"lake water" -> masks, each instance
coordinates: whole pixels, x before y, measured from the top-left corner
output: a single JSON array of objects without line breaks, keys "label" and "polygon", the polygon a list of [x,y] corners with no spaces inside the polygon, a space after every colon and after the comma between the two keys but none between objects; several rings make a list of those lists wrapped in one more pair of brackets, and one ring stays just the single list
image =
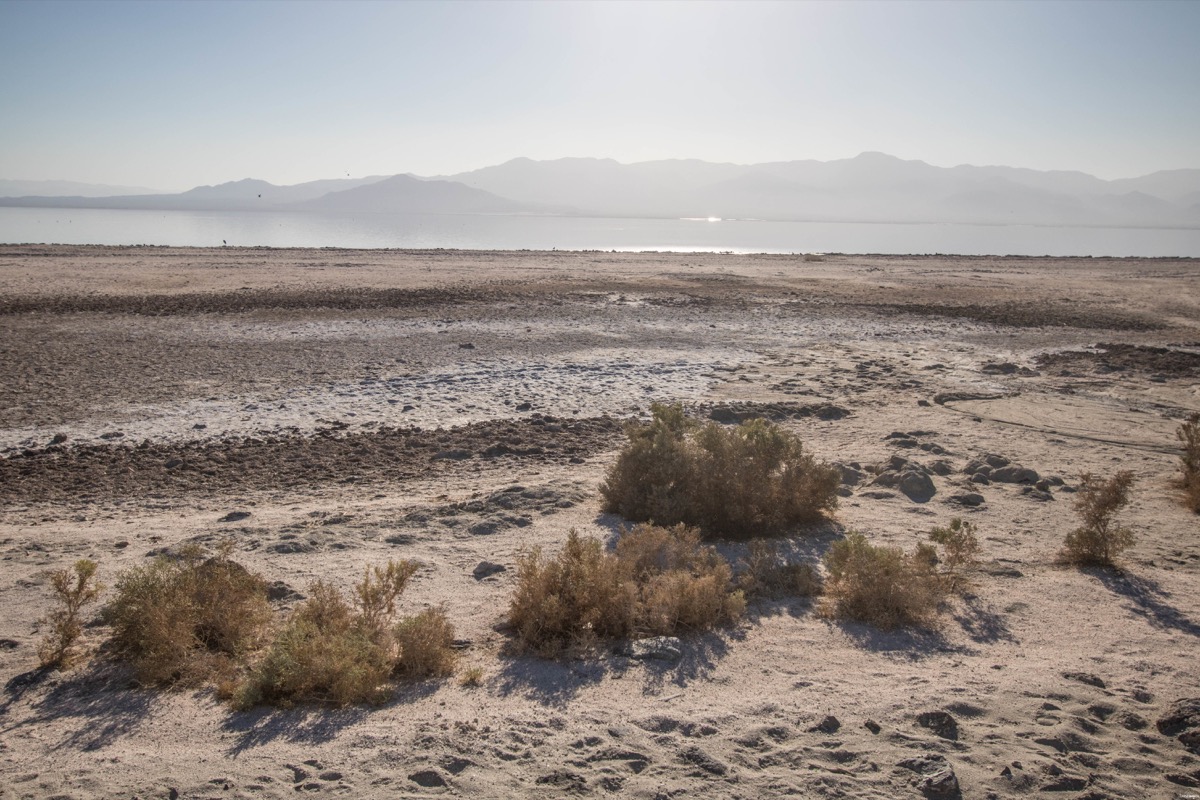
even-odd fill
[{"label": "lake water", "polygon": [[336,214],[289,212],[223,212],[0,208],[0,242],[124,245],[220,246],[223,241],[234,246],[373,248],[412,248],[659,251],[717,251],[779,253],[829,252],[903,254],[941,253],[970,255],[1200,257],[1200,229],[1099,228],[1008,225],[842,223],[733,220],[628,219],[539,216],[406,214]]}]

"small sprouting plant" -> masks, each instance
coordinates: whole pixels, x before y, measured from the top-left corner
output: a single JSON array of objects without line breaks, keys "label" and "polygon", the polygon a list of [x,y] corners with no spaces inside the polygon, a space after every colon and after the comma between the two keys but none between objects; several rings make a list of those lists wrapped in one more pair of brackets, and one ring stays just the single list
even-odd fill
[{"label": "small sprouting plant", "polygon": [[1115,516],[1130,502],[1130,490],[1135,479],[1130,471],[1122,471],[1108,479],[1089,473],[1081,475],[1081,485],[1073,505],[1083,524],[1066,535],[1064,557],[1068,562],[1079,565],[1111,566],[1118,555],[1134,543],[1133,531],[1116,523]]},{"label": "small sprouting plant", "polygon": [[1181,456],[1182,484],[1186,504],[1194,511],[1200,514],[1200,411],[1190,415],[1186,421],[1177,429],[1177,436],[1183,445],[1183,452]]},{"label": "small sprouting plant", "polygon": [[465,688],[477,688],[482,685],[484,674],[482,667],[477,666],[473,666],[463,670],[459,678],[459,684]]},{"label": "small sprouting plant", "polygon": [[71,569],[62,569],[51,574],[50,579],[54,595],[61,605],[49,614],[44,620],[51,626],[48,634],[38,646],[39,659],[42,666],[64,668],[70,665],[73,655],[72,648],[82,633],[80,614],[82,607],[95,600],[104,587],[94,580],[98,564],[86,558],[75,562]]},{"label": "small sprouting plant", "polygon": [[943,548],[943,556],[940,560],[946,568],[945,578],[953,589],[959,585],[965,572],[975,567],[980,547],[976,533],[976,525],[956,517],[946,526],[933,528],[929,534],[929,541]]}]

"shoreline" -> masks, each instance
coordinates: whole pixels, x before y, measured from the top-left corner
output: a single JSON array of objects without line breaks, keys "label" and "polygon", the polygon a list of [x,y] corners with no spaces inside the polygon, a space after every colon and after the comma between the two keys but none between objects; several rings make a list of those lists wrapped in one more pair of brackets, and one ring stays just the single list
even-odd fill
[{"label": "shoreline", "polygon": [[[781,256],[641,253],[0,246],[0,670],[0,770],[15,797],[243,796],[522,796],[548,791],[645,800],[666,795],[922,797],[922,763],[946,764],[966,797],[1176,797],[1200,781],[1200,756],[1154,723],[1200,685],[1200,552],[1195,515],[1178,503],[1175,429],[1200,403],[1200,265],[1196,259]],[[602,512],[598,488],[623,441],[622,421],[643,418],[652,401],[681,402],[703,420],[764,416],[798,435],[814,458],[844,466],[840,507],[828,523],[779,537],[789,557],[813,564],[848,530],[908,551],[955,516],[976,524],[983,552],[966,595],[948,601],[933,628],[889,631],[828,619],[809,598],[758,601],[736,627],[682,637],[677,660],[641,660],[612,645],[581,659],[550,661],[513,653],[503,623],[520,556],[537,546],[554,553],[573,530],[612,542],[625,521]],[[191,544],[211,549],[228,540],[237,561],[280,587],[275,612],[285,614],[318,578],[346,590],[368,565],[404,558],[421,562],[401,612],[442,606],[456,629],[460,671],[480,670],[476,689],[452,679],[404,685],[381,707],[228,710],[209,689],[158,692],[131,687],[129,672],[100,649],[108,630],[91,616],[82,639],[91,660],[70,673],[38,673],[36,649],[51,600],[48,573],[89,557],[110,587],[122,571]],[[1082,473],[1134,472],[1134,502],[1120,518],[1137,536],[1118,572],[1064,567],[1057,561]],[[1036,472],[1045,484],[976,481],[968,467],[989,454]],[[928,475],[935,493],[914,500],[881,477],[897,462]],[[955,720],[953,738],[920,723],[933,711]],[[717,543],[736,560],[744,545]]]}]

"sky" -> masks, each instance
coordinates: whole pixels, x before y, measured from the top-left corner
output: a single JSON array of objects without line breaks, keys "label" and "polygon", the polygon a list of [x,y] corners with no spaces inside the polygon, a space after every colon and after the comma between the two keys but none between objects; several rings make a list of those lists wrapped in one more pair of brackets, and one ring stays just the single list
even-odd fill
[{"label": "sky", "polygon": [[1083,171],[1108,179],[1200,165],[1200,1],[1074,2],[700,2],[348,2],[200,0],[143,2],[0,0],[0,178],[136,185],[171,191],[251,177],[283,185],[324,178],[395,174],[448,175],[516,158],[605,157],[626,163],[678,157],[737,163],[846,158],[871,150],[946,167],[964,163]]}]

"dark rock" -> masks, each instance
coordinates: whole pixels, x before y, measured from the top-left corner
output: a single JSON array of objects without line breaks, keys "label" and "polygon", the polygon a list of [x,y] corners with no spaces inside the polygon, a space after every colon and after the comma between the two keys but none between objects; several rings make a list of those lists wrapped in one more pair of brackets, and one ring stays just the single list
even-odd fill
[{"label": "dark rock", "polygon": [[532,409],[532,404],[528,402],[523,402],[514,407],[517,412],[529,411]]},{"label": "dark rock", "polygon": [[178,458],[172,458],[165,462],[164,467],[169,470],[175,469],[184,464],[183,460]]},{"label": "dark rock", "polygon": [[901,476],[897,488],[911,500],[915,502],[928,502],[936,493],[936,488],[932,480],[927,474],[914,470],[906,470]]},{"label": "dark rock", "polygon": [[987,454],[983,456],[983,460],[990,468],[1001,468],[1009,466],[1011,462],[1008,458],[995,454]]},{"label": "dark rock", "polygon": [[1177,738],[1188,750],[1200,756],[1200,729],[1193,729],[1180,734]]},{"label": "dark rock", "polygon": [[930,471],[939,476],[944,477],[953,474],[953,465],[949,462],[943,459],[934,462],[930,467]]},{"label": "dark rock", "polygon": [[919,399],[916,404],[920,407],[931,407],[931,403],[927,400],[923,399]]},{"label": "dark rock", "polygon": [[434,770],[430,769],[426,769],[410,774],[407,778],[420,786],[428,788],[443,787],[448,784],[441,774]]},{"label": "dark rock", "polygon": [[0,639],[0,650],[10,650],[18,648],[20,643],[15,640],[7,638]]},{"label": "dark rock", "polygon": [[1102,689],[1106,688],[1105,682],[1099,677],[1091,673],[1077,672],[1063,672],[1062,677],[1073,680]]},{"label": "dark rock", "polygon": [[698,747],[693,746],[682,751],[679,758],[686,763],[691,764],[712,775],[723,776],[728,772],[727,766],[706,753]]},{"label": "dark rock", "polygon": [[941,445],[931,442],[920,443],[919,448],[934,455],[944,455],[947,451]]},{"label": "dark rock", "polygon": [[1083,777],[1067,775],[1061,775],[1048,783],[1044,784],[1040,787],[1040,791],[1049,792],[1079,791],[1086,788],[1089,784],[1089,780]]},{"label": "dark rock", "polygon": [[1118,718],[1118,723],[1127,730],[1135,731],[1142,730],[1148,727],[1149,723],[1145,718],[1133,712],[1123,712]]},{"label": "dark rock", "polygon": [[1023,495],[1040,502],[1054,501],[1056,499],[1047,491],[1042,491],[1030,486],[1025,486],[1022,490]]},{"label": "dark rock", "polygon": [[467,342],[469,343],[461,343],[457,346],[461,349],[475,349],[475,344]]},{"label": "dark rock", "polygon": [[977,507],[981,505],[986,501],[982,494],[973,493],[959,493],[948,498],[948,502],[953,503],[967,507]]},{"label": "dark rock", "polygon": [[939,737],[951,740],[958,740],[958,728],[957,723],[953,716],[943,711],[930,711],[921,713],[917,717],[917,724],[930,730]]},{"label": "dark rock", "polygon": [[304,599],[304,595],[294,589],[284,581],[280,580],[276,580],[267,585],[267,596],[269,601],[291,601]]},{"label": "dark rock", "polygon": [[1200,770],[1196,770],[1190,774],[1184,773],[1168,773],[1164,775],[1164,778],[1171,783],[1188,788],[1200,788]]},{"label": "dark rock", "polygon": [[961,793],[958,781],[953,769],[944,756],[932,754],[901,760],[896,766],[916,772],[921,777],[919,788],[923,795],[932,799],[947,800],[960,797]]},{"label": "dark rock", "polygon": [[977,472],[970,477],[970,482],[980,485],[990,485],[991,482],[989,477],[982,472]]},{"label": "dark rock", "polygon": [[864,727],[868,729],[872,734],[877,734],[881,731],[881,727],[878,723],[871,719],[869,719],[864,722]]},{"label": "dark rock", "polygon": [[482,580],[491,576],[507,570],[507,566],[484,560],[480,562],[473,570],[473,577],[477,580]]},{"label": "dark rock", "polygon": [[834,463],[833,466],[841,472],[841,484],[848,486],[856,486],[864,479],[865,473],[859,469],[851,466],[839,463]]},{"label": "dark rock", "polygon": [[874,491],[866,491],[859,493],[859,496],[870,499],[891,499],[896,497],[895,493],[881,490],[876,490]]},{"label": "dark rock", "polygon": [[1040,479],[1039,475],[1035,470],[1017,465],[1011,465],[994,469],[990,475],[990,479],[997,482],[1010,483],[1021,483],[1034,484]]},{"label": "dark rock", "polygon": [[225,523],[240,521],[248,518],[251,516],[251,512],[245,511],[233,511],[228,513],[219,519],[218,522]]},{"label": "dark rock", "polygon": [[66,434],[60,433],[56,433],[51,439],[48,446],[53,446],[61,444],[67,441],[68,438]]},{"label": "dark rock", "polygon": [[1183,698],[1173,702],[1166,711],[1156,722],[1157,729],[1164,735],[1173,736],[1194,728],[1200,728],[1200,698]]},{"label": "dark rock", "polygon": [[833,715],[828,715],[818,724],[810,728],[808,732],[819,732],[829,734],[835,733],[840,729],[841,725],[840,721]]},{"label": "dark rock", "polygon": [[125,436],[124,432],[120,431],[112,431],[100,435],[99,438],[103,440],[113,440],[121,438]]},{"label": "dark rock", "polygon": [[269,552],[280,554],[297,554],[314,552],[319,548],[310,541],[297,540],[293,539],[280,541],[267,546],[265,549]]},{"label": "dark rock", "polygon": [[586,779],[580,774],[566,770],[556,770],[550,773],[538,777],[535,782],[539,786],[551,787],[559,791],[568,792],[585,792],[587,787]]}]

